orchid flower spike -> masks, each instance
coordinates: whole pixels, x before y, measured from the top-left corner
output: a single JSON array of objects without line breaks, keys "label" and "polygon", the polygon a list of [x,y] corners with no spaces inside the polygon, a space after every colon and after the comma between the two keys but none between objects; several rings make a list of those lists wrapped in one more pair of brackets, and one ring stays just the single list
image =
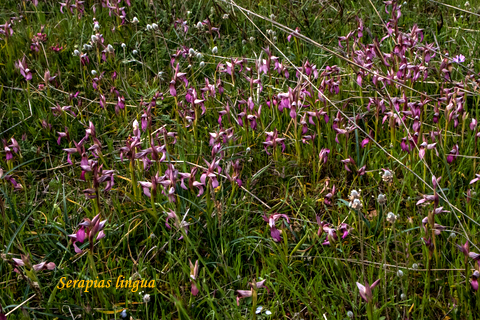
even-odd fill
[{"label": "orchid flower spike", "polygon": [[197,279],[199,270],[198,260],[197,259],[194,266],[190,260],[189,261],[190,268],[191,288],[191,292],[193,296],[196,296],[197,295],[199,291],[194,281]]},{"label": "orchid flower spike", "polygon": [[373,296],[372,289],[373,289],[379,284],[380,280],[381,279],[377,279],[372,285],[370,285],[367,283],[365,283],[365,286],[361,284],[358,282],[356,282],[356,284],[359,290],[360,296],[368,303],[372,302]]},{"label": "orchid flower spike", "polygon": [[280,219],[280,218],[284,218],[289,224],[290,222],[288,216],[284,214],[283,214],[276,213],[269,216],[271,217],[263,216],[264,221],[268,222],[271,231],[271,235],[274,240],[274,241],[279,242],[281,241],[281,231],[277,229],[275,225],[276,221]]}]

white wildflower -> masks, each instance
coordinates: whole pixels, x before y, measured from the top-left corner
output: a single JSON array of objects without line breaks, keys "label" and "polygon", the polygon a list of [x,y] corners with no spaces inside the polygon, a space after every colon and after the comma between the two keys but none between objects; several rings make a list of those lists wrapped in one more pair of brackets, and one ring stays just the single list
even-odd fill
[{"label": "white wildflower", "polygon": [[377,198],[378,203],[381,205],[385,205],[387,201],[386,195],[383,194],[379,194]]},{"label": "white wildflower", "polygon": [[150,296],[149,294],[145,294],[143,297],[144,304],[145,303],[151,302],[150,301]]},{"label": "white wildflower", "polygon": [[385,170],[384,171],[384,172],[382,176],[382,180],[387,183],[392,183],[393,181],[393,175],[392,171],[391,171],[387,169]]},{"label": "white wildflower", "polygon": [[397,216],[392,212],[390,212],[387,214],[387,218],[386,219],[388,222],[393,224],[397,220]]},{"label": "white wildflower", "polygon": [[355,199],[360,199],[360,193],[356,190],[352,190],[349,197],[349,200],[352,201]]},{"label": "white wildflower", "polygon": [[363,207],[362,203],[359,199],[355,199],[351,202],[350,203],[350,207],[355,210],[359,210]]}]

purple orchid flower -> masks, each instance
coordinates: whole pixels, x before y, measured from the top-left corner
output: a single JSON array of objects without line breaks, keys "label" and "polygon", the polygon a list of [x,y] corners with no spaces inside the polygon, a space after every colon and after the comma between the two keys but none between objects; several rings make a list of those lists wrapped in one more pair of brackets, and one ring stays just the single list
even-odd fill
[{"label": "purple orchid flower", "polygon": [[117,98],[117,104],[115,106],[115,111],[117,115],[120,111],[121,110],[125,109],[125,100],[124,96],[120,96],[120,94]]},{"label": "purple orchid flower", "polygon": [[28,67],[28,66],[26,62],[26,58],[24,55],[23,58],[18,60],[19,61],[15,62],[15,68],[19,69],[22,76],[28,81],[32,80],[32,75],[31,71]]},{"label": "purple orchid flower", "polygon": [[330,150],[325,148],[323,150],[322,148],[319,154],[319,159],[320,163],[323,162],[325,164],[328,160],[328,156],[330,152]]},{"label": "purple orchid flower", "polygon": [[265,286],[266,279],[261,281],[255,281],[249,284],[251,288],[250,290],[236,290],[237,294],[237,299],[236,297],[237,302],[237,306],[239,306],[239,300],[245,298],[254,296],[253,295],[254,291],[255,291],[259,290],[257,289],[266,288],[268,293],[269,290],[268,287]]},{"label": "purple orchid flower", "polygon": [[300,32],[300,28],[298,27],[296,27],[294,31],[287,37],[287,41],[290,42],[293,36],[294,37],[296,38],[296,34],[297,36]]},{"label": "purple orchid flower", "polygon": [[10,139],[11,143],[10,145],[7,145],[7,141],[4,139],[2,139],[3,144],[6,155],[6,160],[9,161],[13,159],[13,156],[12,151],[17,154],[20,152],[20,148],[18,143],[14,137],[13,137]]},{"label": "purple orchid flower", "polygon": [[274,240],[274,241],[279,242],[281,241],[281,231],[277,229],[275,225],[276,221],[280,219],[281,218],[285,219],[289,224],[290,222],[288,216],[285,214],[282,214],[276,213],[269,216],[268,218],[265,214],[263,217],[264,221],[268,223],[271,231],[271,235]]},{"label": "purple orchid flower", "polygon": [[356,284],[359,290],[360,296],[368,303],[372,302],[373,298],[373,295],[372,290],[379,284],[380,280],[381,279],[377,279],[372,285],[370,285],[367,283],[365,283],[365,286],[361,284],[358,282],[356,282]]},{"label": "purple orchid flower", "polygon": [[190,189],[192,189],[195,187],[194,183],[196,182],[195,179],[196,171],[197,173],[198,169],[197,167],[192,167],[190,173],[179,173],[179,178],[181,181],[181,187],[186,190],[188,189],[185,184],[184,180],[187,179],[188,179]]},{"label": "purple orchid flower", "polygon": [[187,25],[187,21],[185,21],[182,19],[177,19],[174,23],[174,28],[177,28],[177,26],[181,26],[183,30],[184,33],[186,34],[188,32],[189,26]]},{"label": "purple orchid flower", "polygon": [[[31,265],[28,253],[27,255],[20,254],[21,259],[16,258],[12,258],[15,267],[20,267],[26,266],[30,267]],[[13,271],[20,274],[20,271],[16,268]]]},{"label": "purple orchid flower", "polygon": [[[444,226],[440,225],[436,223],[434,223],[434,228],[433,226],[434,233],[436,236],[440,235],[441,231],[445,230],[447,228]],[[426,233],[427,231],[426,225],[430,222],[428,220],[428,216],[423,219],[422,220],[422,225],[425,231]]]},{"label": "purple orchid flower", "polygon": [[90,62],[90,60],[87,54],[85,53],[81,53],[79,57],[80,57],[80,61],[82,66],[85,66],[89,64]]},{"label": "purple orchid flower", "polygon": [[330,192],[325,195],[324,199],[324,203],[327,205],[331,206],[333,203],[332,199],[333,199],[336,189],[334,184]]},{"label": "purple orchid flower", "polygon": [[54,262],[48,262],[48,263],[44,261],[38,264],[32,266],[35,271],[48,270],[54,270],[56,266]]},{"label": "purple orchid flower", "polygon": [[467,263],[469,256],[470,258],[469,244],[468,240],[467,240],[464,245],[460,245],[456,244],[455,245],[464,255],[465,259],[465,263]]},{"label": "purple orchid flower", "polygon": [[85,149],[82,145],[82,147],[74,141],[73,141],[76,147],[74,148],[69,148],[63,149],[67,154],[67,162],[71,165],[73,165],[73,163],[71,159],[71,155],[75,153],[78,153],[82,155],[85,153]]},{"label": "purple orchid flower", "polygon": [[[166,211],[167,216],[165,224],[168,230],[172,229],[172,228],[168,223],[168,222],[170,219],[174,220],[174,225],[177,229],[178,230],[182,227],[185,232],[185,234],[189,234],[188,233],[189,224],[183,221],[180,221],[180,220],[176,213],[171,208],[167,213]],[[182,236],[177,240],[182,240],[183,238],[183,234]]]},{"label": "purple orchid flower", "polygon": [[478,281],[479,276],[480,278],[480,273],[476,270],[472,275],[472,279],[470,281],[471,286],[474,291],[477,291],[479,286]]},{"label": "purple orchid flower", "polygon": [[336,234],[336,229],[329,226],[329,224],[328,223],[323,226],[323,230],[326,234],[326,238],[322,245],[333,245],[338,239],[337,232]]},{"label": "purple orchid flower", "polygon": [[217,179],[217,175],[215,172],[215,170],[218,174],[221,173],[221,168],[219,165],[221,159],[218,159],[218,161],[215,157],[211,163],[210,163],[204,159],[204,161],[207,165],[207,171],[202,174],[200,178],[200,181],[203,186],[206,186],[207,181],[206,183],[207,177],[209,180],[212,188],[215,189],[219,186],[219,183]]},{"label": "purple orchid flower", "polygon": [[66,139],[70,140],[68,129],[68,127],[65,127],[65,132],[57,132],[58,136],[59,136],[57,140],[57,144],[60,145],[61,143],[61,139],[64,138],[68,138]]},{"label": "purple orchid flower", "polygon": [[469,184],[473,184],[480,180],[480,174],[475,174],[475,178],[471,180]]},{"label": "purple orchid flower", "polygon": [[274,151],[276,149],[277,145],[281,145],[282,147],[282,152],[284,152],[286,147],[284,142],[285,138],[278,138],[278,132],[276,128],[271,132],[265,132],[266,136],[266,140],[267,141],[263,142],[265,150],[269,156],[270,154],[267,149],[268,146],[272,146]]},{"label": "purple orchid flower", "polygon": [[327,223],[323,221],[322,222],[320,216],[316,215],[316,221],[319,226],[319,228],[317,232],[317,234],[319,237],[323,234],[324,230],[324,226],[328,226],[328,223]]},{"label": "purple orchid flower", "polygon": [[194,266],[190,260],[189,259],[190,271],[191,292],[193,296],[197,296],[199,292],[199,291],[194,281],[197,279],[199,270],[198,260],[197,259]]},{"label": "purple orchid flower", "polygon": [[213,32],[216,32],[219,38],[220,38],[219,28],[217,27],[213,27],[213,26],[209,18],[206,19],[201,22],[201,23],[206,26],[208,30],[206,32],[213,36]]},{"label": "purple orchid flower", "polygon": [[352,157],[350,157],[348,158],[340,161],[344,164],[345,171],[346,169],[348,172],[352,172],[351,171],[348,165],[351,164],[355,165],[355,162]]},{"label": "purple orchid flower", "polygon": [[99,240],[105,237],[105,234],[103,230],[107,220],[100,221],[100,213],[91,220],[87,218],[84,218],[83,222],[79,224],[80,227],[75,234],[68,235],[72,240],[75,252],[78,253],[82,253],[82,251],[76,244],[77,242],[82,243],[87,239],[88,239],[91,251],[93,251],[94,242]]},{"label": "purple orchid flower", "polygon": [[281,74],[283,73],[284,77],[288,79],[289,78],[289,74],[287,66],[283,64],[278,61],[278,58],[274,57],[272,57],[272,61],[273,59],[275,62],[274,70]]},{"label": "purple orchid flower", "polygon": [[55,107],[51,107],[52,112],[55,116],[59,116],[67,112],[71,114],[72,116],[76,117],[76,114],[71,110],[72,106],[66,106],[60,107],[60,106],[57,102],[57,106]]},{"label": "purple orchid flower", "polygon": [[424,158],[426,150],[430,150],[435,149],[436,145],[436,143],[428,144],[426,142],[422,142],[422,143],[419,147],[419,158],[422,159]]},{"label": "purple orchid flower", "polygon": [[346,238],[349,235],[350,231],[350,226],[348,224],[344,223],[341,223],[339,227],[339,231],[343,233],[342,234],[341,238],[342,240]]},{"label": "purple orchid flower", "polygon": [[456,159],[459,154],[459,148],[458,144],[455,144],[455,145],[451,151],[449,153],[447,157],[447,162],[450,164]]},{"label": "purple orchid flower", "polygon": [[169,86],[170,94],[174,97],[178,96],[177,95],[176,86],[177,80],[182,80],[184,83],[186,88],[188,85],[188,81],[186,77],[186,73],[180,73],[179,70],[179,64],[178,62],[174,70],[174,75],[171,81]]},{"label": "purple orchid flower", "polygon": [[238,177],[240,177],[241,168],[240,167],[240,160],[237,159],[236,161],[231,163],[231,165],[233,168],[233,174],[231,175],[227,172],[225,173],[230,182],[234,182],[239,186],[241,187],[242,185],[242,180]]}]

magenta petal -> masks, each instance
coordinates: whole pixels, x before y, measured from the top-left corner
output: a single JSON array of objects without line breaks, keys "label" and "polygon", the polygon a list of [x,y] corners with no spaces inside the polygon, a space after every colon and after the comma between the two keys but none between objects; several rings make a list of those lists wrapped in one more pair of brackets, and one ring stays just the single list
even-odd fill
[{"label": "magenta petal", "polygon": [[199,292],[199,291],[194,282],[192,282],[191,291],[191,292],[193,296],[197,296]]},{"label": "magenta petal", "polygon": [[54,262],[50,262],[46,264],[47,269],[50,270],[54,270],[56,266]]},{"label": "magenta petal", "polygon": [[80,253],[82,253],[82,250],[79,248],[78,247],[76,244],[76,242],[74,242],[73,247],[74,245],[74,249],[77,254]]},{"label": "magenta petal", "polygon": [[279,242],[281,241],[280,231],[274,226],[272,227],[271,228],[271,235],[274,240],[274,241]]},{"label": "magenta petal", "polygon": [[34,265],[33,264],[33,268],[35,271],[39,271],[42,270],[46,263],[47,262],[41,262],[41,263]]},{"label": "magenta petal", "polygon": [[83,243],[85,239],[85,231],[83,227],[83,226],[77,231],[76,236],[76,240],[81,243]]},{"label": "magenta petal", "polygon": [[472,287],[473,290],[476,291],[478,290],[478,286],[479,286],[478,282],[475,278],[475,280],[471,280],[470,283]]},{"label": "magenta petal", "polygon": [[103,230],[99,232],[96,239],[99,240],[105,237],[105,234]]},{"label": "magenta petal", "polygon": [[12,259],[15,263],[17,266],[23,266],[25,265],[23,261],[23,260],[15,258],[12,258]]},{"label": "magenta petal", "polygon": [[377,280],[373,283],[372,284],[370,287],[370,289],[373,289],[379,284],[380,280],[379,278],[378,280]]},{"label": "magenta petal", "polygon": [[367,302],[368,302],[367,298],[365,294],[366,293],[366,289],[365,286],[357,282],[356,283],[356,284],[359,290],[360,296]]}]

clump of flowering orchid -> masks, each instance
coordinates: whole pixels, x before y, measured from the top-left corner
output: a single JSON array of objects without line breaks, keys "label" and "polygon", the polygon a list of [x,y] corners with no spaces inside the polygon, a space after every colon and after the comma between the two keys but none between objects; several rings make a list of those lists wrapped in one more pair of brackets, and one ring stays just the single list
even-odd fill
[{"label": "clump of flowering orchid", "polygon": [[106,236],[104,230],[103,230],[107,221],[107,220],[100,221],[100,213],[91,220],[88,218],[84,218],[83,222],[79,223],[79,228],[76,233],[68,235],[72,240],[74,249],[76,253],[82,253],[83,251],[77,245],[77,243],[82,243],[87,239],[89,243],[89,249],[92,253],[95,242],[105,237]]},{"label": "clump of flowering orchid", "polygon": [[322,243],[322,245],[328,245],[333,246],[338,240],[337,231],[341,233],[341,239],[343,240],[349,235],[350,231],[350,226],[345,223],[341,223],[338,227],[338,229],[326,222],[322,221],[320,217],[317,214],[316,219],[319,228],[316,234],[320,237],[324,232],[326,234],[326,238]]}]

